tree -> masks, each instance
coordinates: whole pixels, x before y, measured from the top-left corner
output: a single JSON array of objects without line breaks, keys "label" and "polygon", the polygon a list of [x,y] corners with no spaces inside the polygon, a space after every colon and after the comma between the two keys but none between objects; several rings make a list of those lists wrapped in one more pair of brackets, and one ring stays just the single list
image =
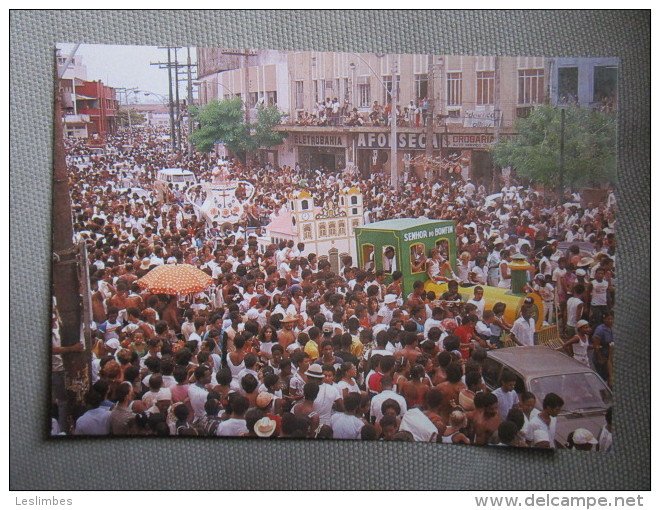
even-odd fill
[{"label": "tree", "polygon": [[242,109],[243,104],[240,98],[219,101],[213,101],[200,108],[191,108],[191,113],[200,126],[191,134],[191,141],[199,151],[208,153],[212,151],[215,143],[223,143],[234,153],[244,160],[247,152],[259,149],[261,147],[269,147],[281,144],[288,134],[272,131],[273,127],[280,124],[283,114],[274,106],[258,106],[257,111],[257,121],[248,125],[245,121]]},{"label": "tree", "polygon": [[[602,183],[614,183],[616,179],[616,119],[615,114],[568,106],[565,113],[564,146],[564,170],[563,183],[565,187],[579,188],[598,185]],[[519,135],[512,139],[501,140],[493,149],[494,162],[503,167],[512,166],[520,176],[536,183],[555,188],[559,181],[561,123],[561,108],[545,105],[534,108],[529,117],[519,119],[515,125]]]},{"label": "tree", "polygon": [[130,115],[130,125],[134,126],[139,125],[144,123],[146,119],[145,115],[133,109],[128,110],[120,109],[117,113],[118,120],[121,126],[129,126],[129,113]]}]

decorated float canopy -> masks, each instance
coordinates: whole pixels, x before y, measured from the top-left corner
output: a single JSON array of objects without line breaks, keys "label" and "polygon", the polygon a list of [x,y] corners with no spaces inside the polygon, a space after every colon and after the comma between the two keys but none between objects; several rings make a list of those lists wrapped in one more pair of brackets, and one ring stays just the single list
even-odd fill
[{"label": "decorated float canopy", "polygon": [[455,222],[450,220],[432,220],[423,218],[411,218],[393,219],[372,223],[356,228],[355,233],[359,267],[366,270],[383,270],[388,275],[387,282],[391,281],[391,274],[395,271],[401,271],[403,278],[403,295],[410,293],[416,280],[427,281],[427,277],[425,264],[418,262],[424,258],[429,258],[431,250],[438,248],[445,259],[449,260],[455,271],[456,255]]}]

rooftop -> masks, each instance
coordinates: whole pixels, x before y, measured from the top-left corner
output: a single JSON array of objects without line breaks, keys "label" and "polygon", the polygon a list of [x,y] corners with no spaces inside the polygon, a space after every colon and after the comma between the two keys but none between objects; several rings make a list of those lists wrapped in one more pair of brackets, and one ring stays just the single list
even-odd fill
[{"label": "rooftop", "polygon": [[439,223],[447,223],[451,220],[435,220],[422,217],[417,218],[407,218],[393,219],[367,224],[360,227],[361,229],[368,230],[385,230],[390,231],[395,230],[395,231],[411,229]]}]

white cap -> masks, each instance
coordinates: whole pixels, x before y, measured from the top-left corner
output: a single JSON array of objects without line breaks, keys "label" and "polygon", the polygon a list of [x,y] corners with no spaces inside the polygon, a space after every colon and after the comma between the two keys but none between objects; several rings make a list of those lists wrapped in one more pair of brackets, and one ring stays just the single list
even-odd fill
[{"label": "white cap", "polygon": [[384,303],[386,304],[390,304],[395,303],[397,299],[396,295],[392,294],[387,294],[384,299]]}]

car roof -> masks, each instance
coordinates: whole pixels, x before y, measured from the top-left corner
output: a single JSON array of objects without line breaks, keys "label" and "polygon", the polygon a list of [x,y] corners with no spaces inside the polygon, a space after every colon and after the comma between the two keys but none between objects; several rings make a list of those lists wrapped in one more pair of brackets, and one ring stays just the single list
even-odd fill
[{"label": "car roof", "polygon": [[488,357],[496,360],[527,378],[560,375],[572,373],[594,373],[591,369],[562,352],[543,346],[527,346],[523,347],[512,347],[488,351]]}]

